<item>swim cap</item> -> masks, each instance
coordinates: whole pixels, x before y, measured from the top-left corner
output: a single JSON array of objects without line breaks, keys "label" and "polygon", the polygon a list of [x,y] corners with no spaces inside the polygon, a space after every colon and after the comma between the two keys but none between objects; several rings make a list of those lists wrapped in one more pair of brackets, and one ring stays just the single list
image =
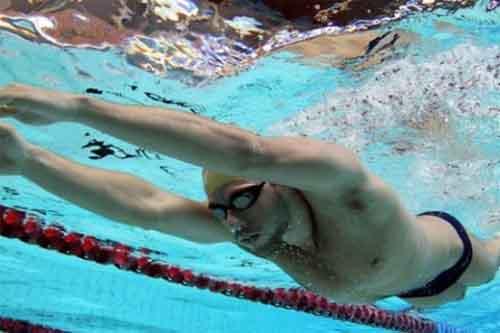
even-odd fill
[{"label": "swim cap", "polygon": [[212,193],[221,187],[232,182],[240,180],[245,180],[244,178],[237,176],[231,176],[211,171],[204,169],[202,172],[203,176],[204,188],[206,194],[208,195]]}]

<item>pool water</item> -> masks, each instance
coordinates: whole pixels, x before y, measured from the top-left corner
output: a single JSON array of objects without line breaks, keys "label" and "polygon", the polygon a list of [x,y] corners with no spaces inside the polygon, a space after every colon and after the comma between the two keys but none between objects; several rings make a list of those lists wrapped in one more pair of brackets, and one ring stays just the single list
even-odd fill
[{"label": "pool water", "polygon": [[[487,1],[478,1],[473,7],[451,11],[421,12],[386,26],[382,29],[411,32],[417,36],[414,42],[386,57],[382,63],[359,70],[357,60],[341,68],[308,61],[289,51],[276,52],[259,59],[255,65],[233,76],[194,83],[145,71],[126,62],[119,52],[59,47],[30,41],[8,32],[0,31],[0,84],[19,82],[82,93],[93,87],[103,92],[98,97],[113,101],[163,106],[161,101],[151,99],[152,94],[188,106],[183,109],[269,135],[306,135],[324,140],[340,142],[358,152],[367,165],[397,190],[406,206],[415,213],[425,210],[445,210],[455,215],[476,235],[487,239],[500,230],[500,10],[485,12]],[[383,330],[350,324],[234,299],[153,279],[34,247],[13,239],[0,238],[0,280],[3,296],[0,300],[0,315],[35,322],[73,332],[311,332],[378,332]],[[242,252],[232,244],[199,245],[155,232],[135,228],[105,219],[48,193],[23,178],[0,176],[0,204],[38,210],[48,221],[61,223],[69,229],[160,251],[162,257],[172,263],[217,277],[272,287],[294,287],[294,281],[272,264]],[[86,165],[134,173],[164,189],[198,200],[204,199],[199,168],[133,146],[90,128],[70,123],[39,127],[27,126],[11,119],[4,119],[32,142]],[[422,316],[479,332],[496,332],[500,327],[497,314],[500,310],[500,282],[498,278],[491,283],[469,291],[465,300],[421,312]],[[379,302],[381,307],[396,310],[406,307],[402,301],[394,298]]]}]

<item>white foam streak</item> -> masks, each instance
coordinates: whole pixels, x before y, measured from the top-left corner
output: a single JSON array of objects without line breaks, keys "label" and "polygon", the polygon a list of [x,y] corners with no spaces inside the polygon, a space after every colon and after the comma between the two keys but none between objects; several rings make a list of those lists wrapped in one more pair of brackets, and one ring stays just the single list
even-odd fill
[{"label": "white foam streak", "polygon": [[[407,163],[408,170],[401,178],[398,188],[409,193],[417,189],[442,202],[457,200],[484,207],[485,220],[493,220],[500,200],[500,47],[481,47],[470,44],[463,44],[452,49],[435,55],[425,60],[411,56],[382,65],[359,86],[338,89],[323,102],[301,112],[271,129],[272,134],[297,135],[307,135],[343,144],[360,153],[375,166],[392,164],[392,172],[401,168],[398,163]],[[393,177],[384,167],[382,171],[389,173],[385,177]]]}]

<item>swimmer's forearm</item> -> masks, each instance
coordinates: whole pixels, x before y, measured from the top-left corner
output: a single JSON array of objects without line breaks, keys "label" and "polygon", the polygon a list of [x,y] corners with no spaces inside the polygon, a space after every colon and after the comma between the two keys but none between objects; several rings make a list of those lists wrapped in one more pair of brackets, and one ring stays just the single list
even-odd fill
[{"label": "swimmer's forearm", "polygon": [[207,168],[228,173],[240,170],[250,157],[253,144],[257,137],[255,134],[235,127],[218,123],[210,119],[184,112],[161,108],[115,104],[87,97],[82,97],[77,119],[80,122],[131,143],[169,156],[190,163]]},{"label": "swimmer's forearm", "polygon": [[108,171],[96,168],[88,167],[63,158],[51,152],[35,146],[31,146],[22,165],[21,174],[46,190],[79,206],[111,219],[129,224],[147,227],[154,218],[147,207],[148,203],[154,202],[151,198],[159,192],[155,187],[140,179],[125,173]]}]

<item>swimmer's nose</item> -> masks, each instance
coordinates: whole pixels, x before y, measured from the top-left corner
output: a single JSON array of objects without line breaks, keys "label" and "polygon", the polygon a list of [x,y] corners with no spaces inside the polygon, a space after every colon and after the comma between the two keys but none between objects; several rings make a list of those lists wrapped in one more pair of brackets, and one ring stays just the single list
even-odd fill
[{"label": "swimmer's nose", "polygon": [[233,216],[232,216],[229,212],[227,218],[227,223],[231,229],[231,230],[233,233],[237,232],[241,232],[241,231],[244,226],[244,224],[238,219]]}]

